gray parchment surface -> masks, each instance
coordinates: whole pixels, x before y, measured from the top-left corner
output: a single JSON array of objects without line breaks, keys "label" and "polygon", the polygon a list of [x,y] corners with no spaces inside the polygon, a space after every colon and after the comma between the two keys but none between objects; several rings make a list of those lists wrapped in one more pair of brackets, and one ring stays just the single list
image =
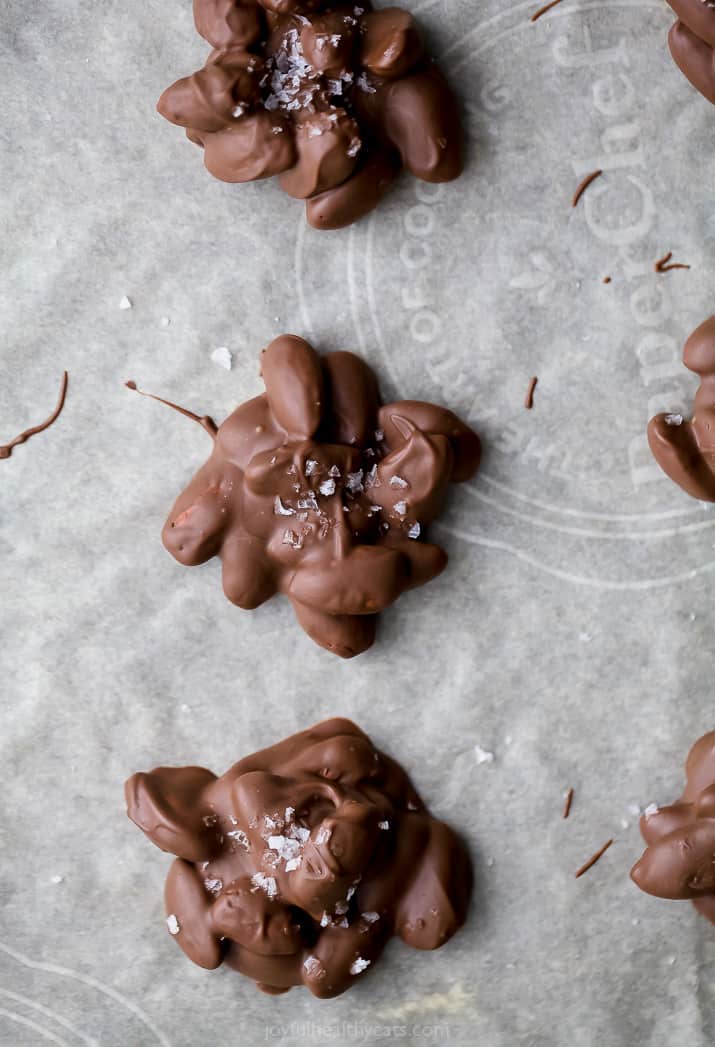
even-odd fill
[{"label": "gray parchment surface", "polygon": [[[688,904],[651,900],[631,886],[627,871],[641,850],[634,807],[678,796],[686,750],[712,723],[714,512],[676,491],[651,465],[643,438],[647,419],[656,409],[686,409],[695,387],[678,362],[684,338],[712,311],[715,227],[714,111],[670,64],[664,39],[673,15],[661,0],[567,0],[534,25],[528,19],[538,3],[411,0],[464,102],[470,147],[467,173],[452,187],[421,187],[406,177],[378,213],[354,229],[327,236],[305,229],[301,207],[272,185],[226,186],[207,176],[198,151],[153,112],[160,90],[201,63],[206,48],[194,33],[189,0],[3,1],[1,23],[0,441],[41,420],[54,404],[63,367],[72,378],[60,422],[0,464],[0,685],[2,696],[0,824],[0,1043],[117,1047],[404,1042],[507,1047],[706,1047],[715,1037],[715,932]],[[239,757],[325,716],[350,715],[408,768],[435,811],[463,830],[473,855],[478,880],[469,925],[442,951],[420,955],[396,943],[347,996],[323,1003],[300,991],[269,999],[229,971],[210,974],[192,966],[165,933],[161,888],[169,862],[125,818],[121,783],[131,772],[161,763],[200,763],[220,773]],[[208,437],[188,421],[123,389],[126,378],[218,418],[259,390],[257,352],[284,329],[366,354],[380,375],[385,394],[434,399],[462,412],[484,435],[487,455],[478,480],[455,492],[435,534],[452,556],[447,574],[385,614],[377,647],[354,662],[343,663],[309,643],[279,599],[248,615],[225,602],[216,565],[184,571],[160,547],[160,527],[174,498],[209,451]],[[670,249],[692,269],[656,277],[652,262]],[[574,880],[577,867],[611,835],[615,846],[586,877]],[[569,202],[577,182],[597,166],[605,172],[574,211]],[[209,360],[218,345],[235,354],[230,374]],[[521,407],[530,375],[540,377],[532,413]],[[560,819],[567,787],[577,790],[572,817]],[[494,753],[494,762],[477,762],[475,744]]]}]

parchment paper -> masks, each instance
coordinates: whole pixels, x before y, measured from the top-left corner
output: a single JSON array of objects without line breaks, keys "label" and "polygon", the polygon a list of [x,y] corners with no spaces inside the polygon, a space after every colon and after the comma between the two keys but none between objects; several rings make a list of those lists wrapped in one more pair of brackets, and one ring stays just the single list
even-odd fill
[{"label": "parchment paper", "polygon": [[[507,1047],[706,1047],[714,1038],[715,932],[689,905],[648,899],[629,884],[628,869],[641,851],[635,807],[676,799],[687,749],[712,723],[714,514],[662,479],[646,453],[644,426],[654,410],[686,408],[695,387],[679,363],[682,341],[712,310],[715,112],[672,67],[664,40],[672,15],[661,0],[568,0],[531,25],[535,1],[411,0],[465,104],[470,146],[469,168],[460,183],[435,190],[406,178],[371,220],[333,236],[305,230],[301,207],[272,185],[226,186],[206,175],[197,151],[152,111],[161,89],[203,61],[188,0],[46,0],[39,4],[5,0],[0,27],[2,125],[0,417],[3,441],[43,418],[55,402],[63,367],[72,379],[61,421],[0,464],[0,663],[2,698],[0,1041],[13,1047],[51,1043],[131,1047],[404,1042]],[[163,763],[200,763],[222,773],[235,759],[324,717],[350,715],[410,770],[431,807],[467,835],[478,875],[471,920],[447,948],[423,955],[396,943],[344,998],[321,1003],[302,990],[269,999],[230,971],[209,974],[189,964],[165,932],[161,890],[169,862],[125,818],[121,783],[131,772]],[[455,493],[436,535],[452,555],[448,573],[384,615],[378,646],[355,662],[343,663],[309,643],[279,599],[248,615],[223,600],[216,564],[188,572],[163,552],[158,535],[169,506],[210,449],[198,426],[122,388],[125,379],[219,418],[259,389],[257,351],[284,330],[364,353],[378,370],[385,393],[442,401],[469,418],[485,437],[486,457],[479,479]],[[597,166],[606,171],[574,211],[569,204],[577,182]],[[598,865],[577,882],[574,870],[611,835],[616,843]],[[652,263],[669,249],[692,269],[656,277]],[[235,354],[230,374],[209,360],[218,345]],[[521,405],[531,375],[539,377],[532,413]],[[570,820],[560,818],[567,787],[577,790]],[[475,744],[495,755],[479,764]]]}]

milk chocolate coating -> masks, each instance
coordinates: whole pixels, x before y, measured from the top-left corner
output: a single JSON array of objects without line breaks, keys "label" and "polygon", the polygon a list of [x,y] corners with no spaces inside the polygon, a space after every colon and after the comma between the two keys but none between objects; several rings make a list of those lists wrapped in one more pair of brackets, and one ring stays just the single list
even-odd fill
[{"label": "milk chocolate coating", "polygon": [[321,358],[304,339],[284,334],[262,352],[261,365],[266,393],[240,406],[218,429],[212,455],[173,506],[163,531],[163,544],[182,565],[195,566],[217,555],[222,559],[224,593],[239,608],[254,609],[279,591],[289,597],[301,626],[316,643],[347,659],[366,650],[374,641],[377,614],[392,604],[404,591],[427,583],[444,569],[448,558],[442,549],[419,539],[444,506],[449,483],[467,481],[479,467],[480,438],[448,410],[426,403],[406,401],[381,406],[377,379],[364,361],[348,352],[333,352]]},{"label": "milk chocolate coating", "polygon": [[669,36],[669,44],[672,56],[676,63],[695,88],[703,94],[711,103],[715,104],[715,4],[710,0],[667,0],[670,5],[678,16],[678,20],[671,29]]},{"label": "milk chocolate coating", "polygon": [[263,991],[279,994],[304,983],[317,997],[333,997],[345,991],[374,963],[393,934],[415,949],[434,949],[445,943],[465,921],[472,883],[471,863],[462,843],[446,825],[430,815],[401,766],[375,749],[368,737],[350,721],[332,718],[240,761],[219,779],[205,768],[162,768],[132,776],[125,785],[128,815],[160,849],[177,855],[166,881],[165,902],[169,929],[190,960],[210,970],[224,963],[254,980]]},{"label": "milk chocolate coating", "polygon": [[666,899],[690,899],[699,912],[715,924],[715,730],[701,738],[692,748],[686,763],[686,788],[681,798],[675,804],[644,815],[641,819],[641,832],[648,846],[643,856],[630,872],[634,882],[645,892]]},{"label": "milk chocolate coating", "polygon": [[650,421],[648,429],[649,444],[656,460],[669,477],[689,494],[701,501],[715,501],[715,317],[711,317],[693,332],[684,348],[683,359],[686,367],[701,377],[701,383],[695,397],[693,418],[689,421],[683,420],[680,415],[659,414]]},{"label": "milk chocolate coating", "polygon": [[351,224],[372,210],[393,184],[403,164],[415,176],[434,183],[456,179],[463,170],[463,134],[457,104],[443,75],[425,56],[421,34],[412,14],[395,6],[373,11],[370,3],[332,3],[322,0],[193,0],[196,29],[214,47],[204,68],[169,87],[158,101],[158,111],[169,121],[185,128],[190,141],[203,147],[206,168],[217,178],[233,183],[277,176],[285,193],[306,201],[307,219],[317,229],[336,229]]}]

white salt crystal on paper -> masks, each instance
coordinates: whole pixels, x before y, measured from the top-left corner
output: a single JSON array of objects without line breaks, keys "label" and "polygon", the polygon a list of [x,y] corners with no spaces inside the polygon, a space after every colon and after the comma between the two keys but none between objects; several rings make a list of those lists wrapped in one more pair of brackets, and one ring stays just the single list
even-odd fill
[{"label": "white salt crystal on paper", "polygon": [[178,935],[180,931],[180,926],[177,918],[174,914],[170,914],[166,919],[166,923],[169,931],[173,936]]},{"label": "white salt crystal on paper", "polygon": [[126,296],[123,296],[119,304],[119,309],[124,311],[132,309],[133,305],[132,301]]},{"label": "white salt crystal on paper", "polygon": [[232,355],[228,348],[224,346],[220,346],[213,350],[210,357],[214,363],[226,370],[231,370],[232,366]]},{"label": "white salt crystal on paper", "polygon": [[350,975],[356,975],[362,973],[369,966],[371,961],[365,959],[359,956],[350,966]]},{"label": "white salt crystal on paper", "polygon": [[484,749],[479,744],[475,744],[474,748],[477,764],[480,765],[486,763],[493,763],[495,758],[493,753]]}]

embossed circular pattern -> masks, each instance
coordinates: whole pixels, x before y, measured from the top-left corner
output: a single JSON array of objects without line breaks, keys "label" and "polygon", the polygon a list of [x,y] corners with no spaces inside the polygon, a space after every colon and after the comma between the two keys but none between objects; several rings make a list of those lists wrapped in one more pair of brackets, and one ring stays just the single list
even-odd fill
[{"label": "embossed circular pattern", "polygon": [[[713,510],[685,497],[665,480],[649,454],[645,434],[648,417],[659,410],[687,411],[694,384],[680,362],[682,343],[708,307],[697,263],[702,240],[696,215],[671,217],[677,166],[687,162],[694,184],[705,185],[712,176],[707,156],[679,132],[679,113],[692,101],[688,86],[663,78],[661,57],[671,13],[657,0],[587,0],[557,7],[534,26],[529,20],[535,4],[521,3],[456,35],[439,56],[465,101],[472,157],[465,177],[452,186],[403,185],[381,213],[349,232],[343,269],[331,276],[350,289],[350,338],[355,349],[373,358],[378,350],[395,391],[408,385],[460,412],[487,437],[485,471],[456,499],[443,527],[466,542],[495,548],[568,581],[607,588],[648,588],[672,584],[713,569]],[[315,239],[301,231],[296,244],[298,287],[304,324],[311,330],[315,303],[302,274],[314,266]],[[653,261],[671,247],[694,265],[691,271],[657,276]],[[569,204],[578,181],[598,167],[604,171],[574,210]],[[539,375],[534,411],[524,411],[523,398],[530,375]],[[533,112],[553,112],[549,126],[533,126]],[[650,110],[643,109],[642,85],[646,84]],[[667,128],[668,150],[662,154],[662,128]]]}]

